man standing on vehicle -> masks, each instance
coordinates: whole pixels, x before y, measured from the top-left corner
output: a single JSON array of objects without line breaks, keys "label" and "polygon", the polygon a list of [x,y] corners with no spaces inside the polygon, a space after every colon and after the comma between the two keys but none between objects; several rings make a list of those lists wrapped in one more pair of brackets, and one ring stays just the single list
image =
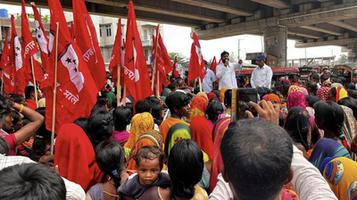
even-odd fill
[{"label": "man standing on vehicle", "polygon": [[239,67],[240,65],[238,63],[234,64],[229,62],[229,53],[225,51],[224,50],[221,54],[221,57],[222,63],[220,63],[217,67],[216,72],[216,76],[219,80],[219,90],[224,89],[234,89],[238,88],[237,85],[236,74],[235,70],[240,68]]},{"label": "man standing on vehicle", "polygon": [[256,65],[257,63],[258,67],[256,67],[252,73],[250,83],[252,88],[264,87],[265,88],[271,88],[271,83],[273,74],[272,70],[269,66],[265,64],[264,59],[265,61],[265,57],[264,55],[260,55],[256,57]]}]

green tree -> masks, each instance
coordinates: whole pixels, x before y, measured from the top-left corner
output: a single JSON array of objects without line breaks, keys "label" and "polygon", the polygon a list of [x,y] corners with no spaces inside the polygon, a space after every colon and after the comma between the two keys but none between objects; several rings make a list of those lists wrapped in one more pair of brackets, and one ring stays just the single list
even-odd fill
[{"label": "green tree", "polygon": [[337,62],[337,63],[342,64],[346,64],[348,62],[348,58],[347,55],[343,54],[339,57],[339,58]]},{"label": "green tree", "polygon": [[177,58],[177,63],[181,64],[184,69],[187,70],[189,60],[188,59],[188,58],[179,53],[175,52],[173,52],[169,53],[169,55],[170,59],[173,63],[176,56]]}]

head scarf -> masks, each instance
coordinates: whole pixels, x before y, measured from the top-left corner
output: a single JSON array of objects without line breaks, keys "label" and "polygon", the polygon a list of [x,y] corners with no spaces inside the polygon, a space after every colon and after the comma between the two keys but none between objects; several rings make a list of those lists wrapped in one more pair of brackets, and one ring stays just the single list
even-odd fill
[{"label": "head scarf", "polygon": [[151,130],[141,135],[136,142],[133,147],[130,153],[130,155],[128,159],[129,160],[128,167],[129,170],[134,170],[135,168],[135,163],[136,165],[134,158],[140,149],[145,146],[156,146],[162,149],[162,138],[161,133],[155,130]]},{"label": "head scarf", "polygon": [[346,89],[344,88],[342,84],[338,83],[335,83],[331,85],[331,88],[335,88],[336,90],[336,94],[335,101],[338,102],[338,101],[348,97],[348,93]]},{"label": "head scarf", "polygon": [[168,159],[171,150],[176,142],[183,139],[191,139],[192,137],[191,131],[189,127],[189,126],[179,123],[171,127],[168,132],[165,143],[165,154]]},{"label": "head scarf", "polygon": [[93,185],[100,182],[102,179],[103,175],[96,163],[95,158],[95,153],[92,145],[89,139],[83,130],[78,126],[72,123],[70,124],[65,124],[59,129],[58,136],[56,140],[55,151],[54,165],[58,167],[59,175],[82,186],[82,188],[86,191]]},{"label": "head scarf", "polygon": [[326,101],[329,97],[329,93],[331,89],[330,87],[326,87],[324,86],[322,87],[317,90],[317,95],[320,99],[321,100]]},{"label": "head scarf", "polygon": [[347,149],[335,140],[334,139],[326,138],[322,138],[317,142],[315,147],[309,160],[313,165],[319,169],[322,174],[326,163],[327,158],[328,159],[332,159],[340,157],[344,157],[351,158],[349,153]]},{"label": "head scarf", "polygon": [[289,94],[286,100],[287,104],[288,111],[289,110],[293,107],[297,106],[298,107],[302,107],[300,108],[306,109],[307,104],[306,99],[304,93],[303,93],[299,91],[296,91]]},{"label": "head scarf", "polygon": [[329,184],[332,191],[334,192],[338,199],[355,200],[357,199],[357,162],[350,159],[343,157],[339,157],[341,158],[336,158],[327,163],[323,175]]},{"label": "head scarf", "polygon": [[208,154],[208,155],[211,161],[213,157],[213,148],[212,131],[213,127],[210,123],[205,117],[201,116],[197,116],[192,119],[192,120],[190,124],[190,128],[192,132],[192,138],[204,152]]},{"label": "head scarf", "polygon": [[190,119],[191,119],[196,116],[204,116],[208,105],[208,99],[202,96],[197,96],[193,98],[191,103],[190,105],[191,109],[190,114]]},{"label": "head scarf", "polygon": [[208,100],[210,101],[218,97],[216,95],[214,92],[211,92],[207,94]]},{"label": "head scarf", "polygon": [[204,97],[208,102],[209,98],[208,100],[208,95],[204,92],[199,92],[199,94],[198,92],[196,96],[199,97]]},{"label": "head scarf", "polygon": [[269,93],[271,94],[267,94],[263,96],[263,99],[267,101],[269,101],[273,103],[276,103],[281,104],[281,100],[278,95],[277,95],[273,93]]},{"label": "head scarf", "polygon": [[218,174],[222,172],[223,166],[223,162],[220,151],[220,147],[221,141],[231,121],[231,117],[225,117],[227,118],[223,118],[218,121],[217,122],[213,130],[214,145],[213,146],[213,157],[211,171],[210,185],[209,186],[211,192],[216,186]]},{"label": "head scarf", "polygon": [[306,88],[298,86],[299,85],[292,85],[289,87],[288,94],[288,95],[294,92],[301,92],[305,95],[308,95],[308,92]]},{"label": "head scarf", "polygon": [[154,129],[154,120],[151,114],[147,112],[143,112],[145,113],[139,113],[135,115],[134,116],[131,121],[130,134],[128,142],[124,146],[130,149],[132,148],[138,139],[142,134],[146,132]]}]

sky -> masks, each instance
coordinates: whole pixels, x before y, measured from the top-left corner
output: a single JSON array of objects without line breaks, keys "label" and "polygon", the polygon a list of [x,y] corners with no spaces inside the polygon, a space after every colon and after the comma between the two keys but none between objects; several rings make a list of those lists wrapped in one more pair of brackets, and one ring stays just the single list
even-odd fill
[{"label": "sky", "polygon": [[[240,35],[238,36],[228,37],[210,40],[200,40],[201,47],[204,58],[209,61],[213,58],[213,56],[219,57],[220,53],[224,50],[230,53],[234,53],[235,56],[238,57],[238,43],[240,43],[240,58],[244,60],[246,53],[261,52],[264,50],[264,41],[261,36],[253,35]],[[191,28],[187,27],[164,24],[163,27],[163,34],[164,42],[169,53],[170,52],[176,52],[188,57],[190,56],[190,50],[192,42],[192,39],[190,38]],[[305,54],[308,57],[335,56],[337,61],[341,54],[346,54],[341,52],[341,47],[335,46],[328,46],[308,48],[295,48],[295,40],[288,40],[287,55],[288,59],[305,58]],[[21,13],[21,7],[12,5],[0,4],[0,8],[6,8],[10,14]],[[41,9],[42,14],[49,14],[48,9]],[[32,14],[32,9],[28,6],[25,11]]]}]

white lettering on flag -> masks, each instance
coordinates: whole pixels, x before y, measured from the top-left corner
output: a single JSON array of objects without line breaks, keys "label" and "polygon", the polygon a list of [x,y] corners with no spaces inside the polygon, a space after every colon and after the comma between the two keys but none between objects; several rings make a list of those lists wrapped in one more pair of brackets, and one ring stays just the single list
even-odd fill
[{"label": "white lettering on flag", "polygon": [[79,92],[83,89],[84,83],[84,78],[83,74],[79,71],[78,66],[78,61],[79,63],[78,57],[71,43],[69,46],[68,44],[66,51],[62,56],[60,59],[62,63],[67,69],[69,73],[71,82],[74,84],[77,89],[78,93]]},{"label": "white lettering on flag", "polygon": [[24,50],[24,55],[26,56],[29,52],[30,51],[36,46],[35,42],[33,41],[31,41],[31,42],[27,44]]},{"label": "white lettering on flag", "polygon": [[88,63],[91,56],[94,56],[95,54],[94,50],[91,48],[89,48],[83,55],[84,60]]},{"label": "white lettering on flag", "polygon": [[78,101],[79,103],[79,96],[77,95],[73,95],[70,91],[66,90],[65,91],[63,94],[67,100],[69,100],[73,105],[77,104]]}]

